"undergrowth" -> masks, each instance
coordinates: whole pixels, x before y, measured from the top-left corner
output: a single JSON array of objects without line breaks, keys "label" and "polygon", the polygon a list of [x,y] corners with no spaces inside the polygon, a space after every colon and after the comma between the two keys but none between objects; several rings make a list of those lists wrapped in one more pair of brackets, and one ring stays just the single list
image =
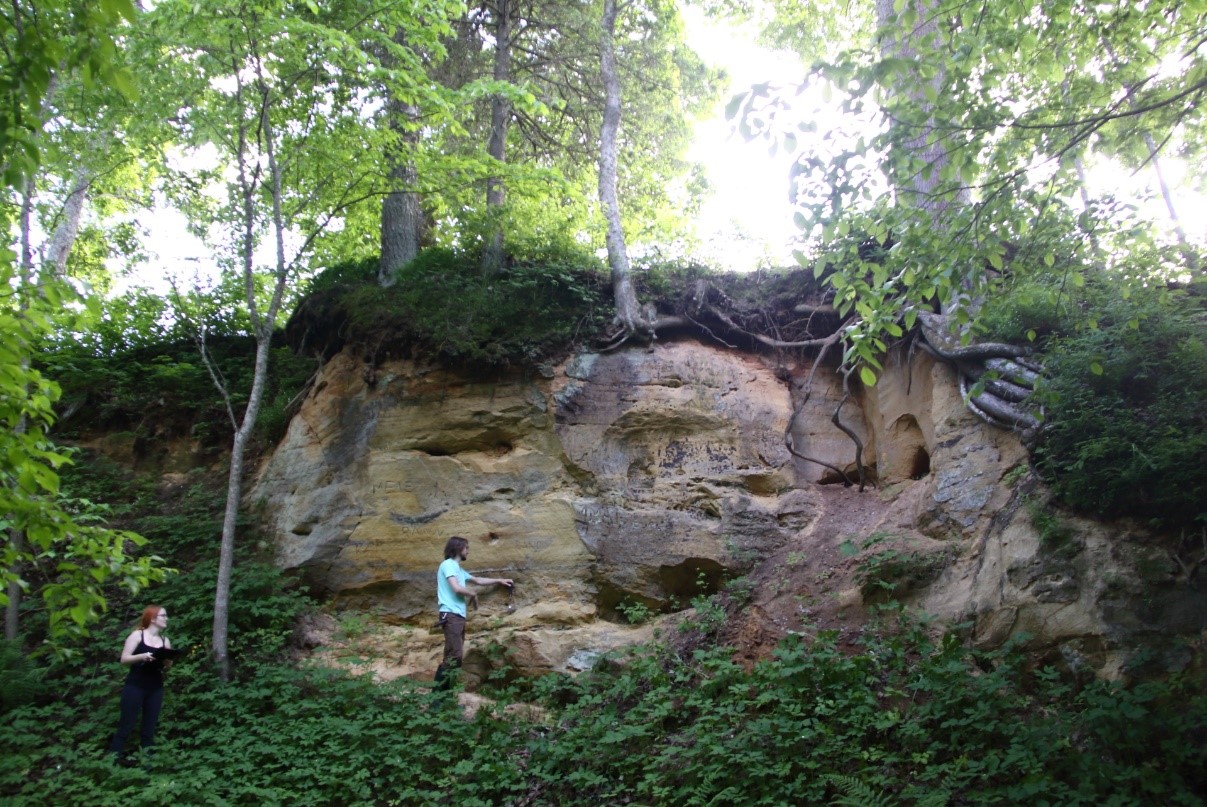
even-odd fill
[{"label": "undergrowth", "polygon": [[[54,696],[8,710],[0,750],[0,797],[14,803],[356,805],[670,805],[1201,804],[1207,783],[1207,700],[1200,680],[1178,677],[1126,687],[1108,682],[1070,683],[1048,669],[1032,669],[1014,649],[978,653],[952,634],[935,640],[926,626],[892,607],[858,653],[842,652],[829,634],[810,642],[791,636],[766,660],[746,669],[715,644],[684,653],[662,644],[603,660],[593,672],[575,678],[556,674],[491,693],[499,699],[470,721],[463,718],[453,696],[404,679],[387,684],[285,659],[282,639],[295,612],[268,589],[262,589],[261,638],[241,646],[238,680],[222,686],[197,652],[173,670],[156,754],[145,771],[112,767],[103,748],[116,719],[117,665],[109,660],[81,668],[50,671]],[[174,629],[179,644],[204,629],[197,613]],[[540,709],[516,712],[504,706],[521,692]],[[173,599],[174,615],[191,611]]]},{"label": "undergrowth", "polygon": [[495,274],[484,274],[475,253],[432,247],[400,270],[395,284],[387,289],[376,285],[369,263],[338,265],[319,275],[287,327],[291,342],[302,351],[330,352],[350,343],[363,351],[369,361],[380,361],[391,355],[400,355],[413,348],[450,365],[469,367],[527,365],[567,353],[573,345],[595,338],[612,315],[608,283],[598,259],[586,251],[554,248],[511,260]]},{"label": "undergrowth", "polygon": [[[591,673],[524,679],[502,669],[488,684],[492,698],[474,720],[465,720],[453,694],[432,692],[427,683],[402,679],[388,684],[296,660],[289,638],[299,616],[313,605],[302,588],[265,561],[252,524],[243,525],[231,594],[230,648],[236,661],[234,681],[222,685],[207,659],[222,477],[198,473],[168,490],[102,462],[76,465],[63,482],[76,495],[126,504],[111,511],[123,525],[137,526],[178,574],[134,601],[115,594],[109,612],[70,663],[9,653],[1,668],[5,730],[0,733],[0,804],[356,805],[671,805],[1200,804],[1207,785],[1207,699],[1202,677],[1178,676],[1126,686],[1103,681],[1071,682],[1050,669],[1035,669],[1014,649],[978,652],[953,633],[936,639],[929,625],[887,605],[856,652],[839,648],[833,635],[786,638],[771,657],[747,668],[718,643],[727,592],[694,601],[696,616],[665,642],[601,660]],[[115,658],[132,619],[148,601],[171,609],[173,644],[187,651],[171,672],[156,750],[144,770],[116,767],[105,748],[117,721],[117,698],[124,672]],[[25,625],[37,629],[36,614],[26,613]],[[536,708],[508,709],[520,700]]]},{"label": "undergrowth", "polygon": [[1080,511],[1107,518],[1127,516],[1143,519],[1159,529],[1199,531],[1207,522],[1207,415],[1207,345],[1203,325],[1206,315],[1201,303],[1188,295],[1160,289],[1136,289],[1125,297],[1112,296],[1107,288],[1095,300],[1093,325],[1054,339],[1045,358],[1048,379],[1039,392],[1048,417],[1036,453],[1037,467],[1061,501]]},{"label": "undergrowth", "polygon": [[[194,342],[185,340],[172,343],[147,344],[101,352],[90,343],[63,341],[39,357],[43,369],[63,390],[60,418],[55,431],[59,439],[71,440],[102,432],[111,435],[126,434],[137,459],[146,460],[156,441],[180,437],[190,439],[200,451],[215,455],[229,448],[233,427],[221,396]],[[270,444],[283,436],[295,397],[316,368],[313,360],[299,356],[279,344],[270,350],[269,373],[256,428],[258,440]],[[217,371],[227,386],[236,415],[240,417],[247,402],[254,368],[255,340],[245,336],[211,337],[206,347]]]}]

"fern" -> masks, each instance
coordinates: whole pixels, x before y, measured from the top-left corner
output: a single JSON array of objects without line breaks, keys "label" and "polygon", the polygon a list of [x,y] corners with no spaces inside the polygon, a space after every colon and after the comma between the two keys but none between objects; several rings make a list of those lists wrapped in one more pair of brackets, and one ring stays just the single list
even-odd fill
[{"label": "fern", "polygon": [[831,805],[838,805],[842,807],[895,807],[896,801],[889,794],[877,791],[862,781],[849,776],[834,774],[822,776],[823,781],[842,791],[843,795],[831,801]]},{"label": "fern", "polygon": [[0,713],[33,701],[40,690],[41,677],[39,672],[22,652],[19,642],[7,640],[0,640]]},{"label": "fern", "polygon": [[950,798],[950,793],[941,790],[939,791],[934,791],[919,799],[916,803],[916,807],[946,807]]}]

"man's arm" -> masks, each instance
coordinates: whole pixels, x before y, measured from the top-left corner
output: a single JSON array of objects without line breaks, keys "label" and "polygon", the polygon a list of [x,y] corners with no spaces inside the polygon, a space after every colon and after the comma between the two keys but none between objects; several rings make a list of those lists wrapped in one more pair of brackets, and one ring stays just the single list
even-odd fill
[{"label": "man's arm", "polygon": [[[450,575],[446,578],[450,586],[455,593],[465,598],[473,597],[474,593],[462,584],[456,575]],[[478,582],[477,578],[469,577],[470,582]]]},{"label": "man's arm", "polygon": [[495,578],[484,578],[474,577],[470,576],[469,580],[478,585],[501,585],[511,588],[513,585],[513,579]]},{"label": "man's arm", "polygon": [[[456,575],[448,575],[447,580],[454,593],[461,597],[466,603],[476,609],[478,607],[477,602],[477,594],[463,585]],[[471,576],[468,580],[476,582],[476,579]]]}]

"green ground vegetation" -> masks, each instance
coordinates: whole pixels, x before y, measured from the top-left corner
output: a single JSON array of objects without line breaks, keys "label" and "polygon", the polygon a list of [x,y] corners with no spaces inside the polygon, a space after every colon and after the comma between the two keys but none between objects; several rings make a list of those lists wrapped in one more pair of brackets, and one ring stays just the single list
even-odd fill
[{"label": "green ground vegetation", "polygon": [[1001,295],[988,302],[980,320],[986,338],[1034,345],[1045,374],[1036,397],[1045,421],[1033,454],[1034,464],[1060,503],[1083,513],[1106,518],[1133,517],[1159,530],[1199,532],[1207,523],[1207,389],[1207,288],[1201,280],[1157,281],[1143,270],[1143,255],[1114,270],[1093,272],[1075,282],[1067,276],[1023,274],[1007,283]]},{"label": "green ground vegetation", "polygon": [[564,356],[570,348],[598,337],[612,316],[609,280],[598,259],[580,247],[554,247],[513,259],[495,273],[483,274],[477,253],[432,247],[402,269],[394,286],[383,288],[376,283],[376,260],[337,265],[319,274],[287,327],[291,343],[304,352],[330,353],[347,345],[356,346],[371,362],[416,352],[454,366],[488,369],[527,365]]},{"label": "green ground vegetation", "polygon": [[[233,426],[221,395],[203,359],[197,342],[175,332],[168,341],[122,339],[108,345],[92,341],[61,340],[39,356],[38,364],[62,389],[61,413],[55,432],[58,439],[68,441],[99,434],[129,433],[135,442],[184,436],[195,441],[199,449],[218,455],[229,449]],[[269,380],[257,425],[257,436],[261,445],[276,443],[282,434],[296,408],[295,398],[318,367],[313,359],[301,357],[282,344],[271,349]],[[211,335],[204,345],[214,370],[228,388],[236,415],[244,408],[253,370],[255,343],[250,336],[234,333]]]},{"label": "green ground vegetation", "polygon": [[[1207,783],[1207,695],[1201,679],[1183,675],[1131,684],[1071,680],[1032,664],[1016,649],[976,652],[956,632],[941,636],[894,605],[886,606],[854,652],[840,647],[833,636],[789,637],[764,661],[745,667],[714,641],[725,609],[700,599],[699,619],[628,655],[605,658],[591,673],[518,680],[504,664],[483,691],[494,700],[472,720],[464,720],[452,697],[406,679],[384,685],[297,659],[289,640],[299,615],[316,606],[302,587],[265,562],[263,542],[243,543],[232,589],[232,655],[238,660],[234,681],[221,685],[205,657],[222,499],[220,482],[199,472],[171,492],[99,461],[71,469],[64,483],[74,491],[127,504],[114,510],[114,520],[138,530],[180,573],[131,602],[115,592],[109,613],[70,663],[4,653],[3,690],[21,695],[3,702],[5,730],[0,736],[0,800],[14,804],[356,805],[845,804],[1201,804]],[[117,718],[117,694],[124,670],[115,661],[129,619],[147,600],[171,607],[173,643],[190,651],[172,672],[156,753],[141,769],[117,767],[105,748]],[[25,622],[37,633],[36,611]]]}]

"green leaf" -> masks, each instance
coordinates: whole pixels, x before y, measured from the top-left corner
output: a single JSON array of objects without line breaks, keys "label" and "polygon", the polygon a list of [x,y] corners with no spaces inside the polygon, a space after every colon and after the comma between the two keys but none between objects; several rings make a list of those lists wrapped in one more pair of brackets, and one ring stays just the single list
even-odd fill
[{"label": "green leaf", "polygon": [[1103,367],[1098,361],[1094,361],[1090,363],[1090,371],[1095,375],[1101,376],[1105,372]]},{"label": "green leaf", "polygon": [[860,367],[860,379],[867,387],[874,387],[878,378],[871,368],[867,366]]},{"label": "green leaf", "polygon": [[134,83],[132,74],[126,67],[113,72],[109,77],[115,88],[129,101],[137,101],[139,97],[138,90]]},{"label": "green leaf", "polygon": [[137,16],[137,12],[132,0],[102,0],[101,6],[111,15],[119,15],[129,21],[134,22]]},{"label": "green leaf", "polygon": [[87,624],[92,614],[91,609],[86,605],[82,603],[70,608],[70,616],[76,624],[82,626]]}]

